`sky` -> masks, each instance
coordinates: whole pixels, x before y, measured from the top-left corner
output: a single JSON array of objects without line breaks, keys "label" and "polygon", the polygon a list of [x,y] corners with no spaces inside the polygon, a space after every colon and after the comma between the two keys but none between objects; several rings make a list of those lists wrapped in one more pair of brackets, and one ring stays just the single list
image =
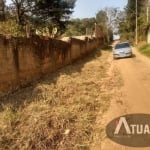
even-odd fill
[{"label": "sky", "polygon": [[[101,9],[105,8],[106,7],[117,7],[121,9],[122,9],[126,6],[127,2],[127,0],[77,0],[76,3],[76,5],[74,9],[74,13],[72,14],[72,18],[86,18],[95,17],[97,12]],[[6,0],[7,4],[9,4],[11,0]]]},{"label": "sky", "polygon": [[6,4],[10,4],[11,2],[11,0],[6,0]]},{"label": "sky", "polygon": [[126,6],[127,2],[127,0],[77,0],[76,5],[74,9],[74,13],[72,15],[73,18],[86,18],[95,17],[96,13],[100,10],[106,7],[117,7],[121,9],[122,9]]}]

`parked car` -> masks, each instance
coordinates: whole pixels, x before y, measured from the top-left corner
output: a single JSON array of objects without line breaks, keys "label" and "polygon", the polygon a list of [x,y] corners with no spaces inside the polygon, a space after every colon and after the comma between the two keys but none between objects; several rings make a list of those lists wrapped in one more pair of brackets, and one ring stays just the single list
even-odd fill
[{"label": "parked car", "polygon": [[113,51],[113,58],[115,59],[119,58],[132,57],[132,49],[129,43],[127,42],[120,42],[122,43],[117,43],[114,48]]}]

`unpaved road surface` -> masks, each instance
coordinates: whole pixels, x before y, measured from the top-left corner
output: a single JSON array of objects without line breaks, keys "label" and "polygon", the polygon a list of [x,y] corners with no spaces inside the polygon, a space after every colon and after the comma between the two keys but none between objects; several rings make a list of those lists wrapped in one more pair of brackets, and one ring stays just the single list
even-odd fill
[{"label": "unpaved road surface", "polygon": [[[119,92],[118,91],[116,92],[121,93],[111,101],[111,105],[110,108],[107,112],[103,117],[101,125],[104,128],[107,124],[109,122],[115,118],[120,116],[121,115],[129,114],[134,113],[145,113],[149,114],[150,112],[150,59],[146,57],[141,54],[134,48],[133,49],[134,57],[125,59],[112,60],[111,65],[114,68],[118,69],[121,75],[123,81],[123,85]],[[94,149],[97,150],[137,150],[135,149],[142,150],[150,150],[150,146],[149,148],[135,148],[123,146],[116,144],[110,140],[106,137],[105,133],[104,133],[101,138],[101,144]]]}]

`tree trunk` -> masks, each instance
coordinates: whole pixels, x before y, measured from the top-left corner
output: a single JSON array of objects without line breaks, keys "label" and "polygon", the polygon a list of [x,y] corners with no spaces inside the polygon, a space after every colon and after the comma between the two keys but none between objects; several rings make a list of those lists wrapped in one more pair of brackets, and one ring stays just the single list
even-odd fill
[{"label": "tree trunk", "polygon": [[0,21],[4,21],[5,19],[5,5],[4,0],[0,0]]}]

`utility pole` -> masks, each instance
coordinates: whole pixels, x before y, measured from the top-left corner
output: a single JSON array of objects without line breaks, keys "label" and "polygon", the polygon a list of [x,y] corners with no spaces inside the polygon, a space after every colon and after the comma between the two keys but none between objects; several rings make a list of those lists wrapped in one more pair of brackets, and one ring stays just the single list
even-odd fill
[{"label": "utility pole", "polygon": [[147,0],[147,24],[149,21],[149,12],[150,0]]},{"label": "utility pole", "polygon": [[149,6],[147,6],[147,24],[149,21]]},{"label": "utility pole", "polygon": [[136,35],[135,35],[136,37],[135,42],[137,46],[138,40],[138,25],[137,18],[138,20],[137,15],[137,0],[136,1]]},{"label": "utility pole", "polygon": [[0,0],[0,21],[4,21],[5,19],[5,4],[4,0]]}]

